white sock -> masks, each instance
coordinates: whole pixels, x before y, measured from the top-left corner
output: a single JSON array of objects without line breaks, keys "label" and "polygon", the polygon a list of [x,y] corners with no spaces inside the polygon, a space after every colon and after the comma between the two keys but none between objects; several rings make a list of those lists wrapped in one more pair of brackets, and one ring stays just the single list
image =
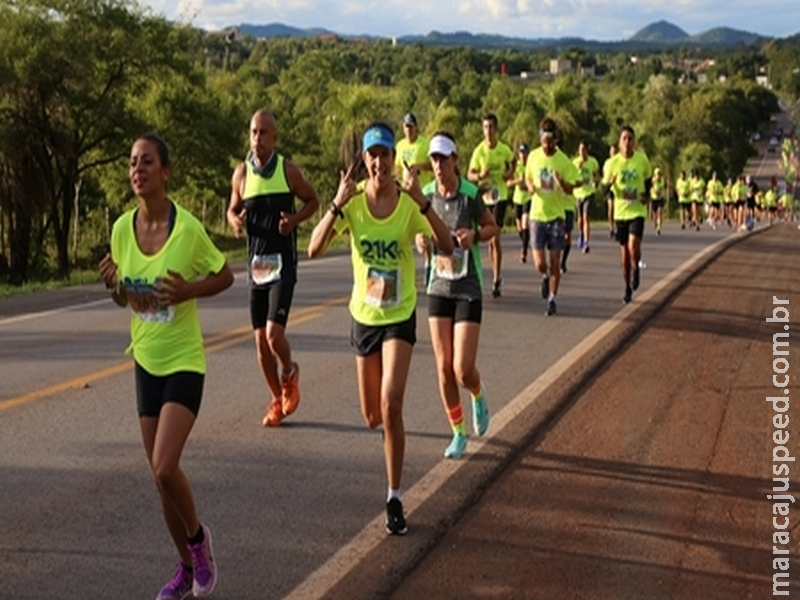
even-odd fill
[{"label": "white sock", "polygon": [[390,488],[389,487],[388,492],[387,502],[394,498],[400,499],[400,490],[398,489],[394,489]]}]

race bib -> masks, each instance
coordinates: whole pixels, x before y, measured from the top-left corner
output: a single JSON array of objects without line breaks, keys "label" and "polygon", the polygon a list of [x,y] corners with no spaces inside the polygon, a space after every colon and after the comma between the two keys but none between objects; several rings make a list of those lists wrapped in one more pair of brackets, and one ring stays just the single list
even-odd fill
[{"label": "race bib", "polygon": [[456,247],[451,255],[436,255],[435,268],[436,277],[441,279],[450,280],[457,280],[466,276],[468,269],[469,250],[466,250]]},{"label": "race bib", "polygon": [[366,294],[366,303],[371,306],[378,308],[385,308],[398,305],[400,298],[400,272],[396,269],[387,270],[374,267],[369,267],[367,271]]},{"label": "race bib", "polygon": [[487,190],[483,194],[483,199],[485,204],[495,204],[499,199],[500,195],[499,190],[496,186],[493,186]]},{"label": "race bib", "polygon": [[126,294],[129,303],[135,315],[143,321],[151,323],[168,323],[173,321],[174,317],[174,308],[171,306],[162,306],[158,301],[155,294],[155,289],[150,285],[136,285],[131,287],[126,286]]},{"label": "race bib", "polygon": [[638,194],[636,188],[624,188],[622,193],[622,197],[624,201],[629,202],[636,202],[638,198]]},{"label": "race bib", "polygon": [[251,276],[254,283],[260,285],[274,282],[280,280],[282,267],[282,257],[280,253],[275,254],[259,255],[254,256],[251,262]]}]

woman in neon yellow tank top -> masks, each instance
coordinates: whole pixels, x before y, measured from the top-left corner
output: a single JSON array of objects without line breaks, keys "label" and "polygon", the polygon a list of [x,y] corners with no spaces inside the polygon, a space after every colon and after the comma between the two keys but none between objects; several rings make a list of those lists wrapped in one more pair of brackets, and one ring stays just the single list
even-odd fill
[{"label": "woman in neon yellow tank top", "polygon": [[407,528],[399,493],[405,446],[405,436],[402,415],[403,398],[416,336],[416,290],[414,252],[416,233],[433,234],[439,249],[447,255],[453,252],[454,244],[449,231],[420,189],[418,174],[414,168],[407,169],[401,189],[393,178],[395,153],[394,134],[386,123],[374,123],[367,128],[362,140],[363,158],[368,178],[362,188],[354,179],[354,165],[340,175],[340,185],[331,205],[313,231],[308,250],[310,258],[316,258],[324,253],[335,233],[350,232],[354,282],[349,307],[352,316],[351,345],[355,348],[361,410],[366,423],[371,429],[383,425],[383,442],[388,485],[386,530],[389,534],[403,535]]},{"label": "woman in neon yellow tank top", "polygon": [[187,211],[173,203],[167,195],[165,186],[170,174],[170,162],[167,146],[159,137],[149,134],[136,139],[131,150],[129,176],[132,188],[138,199],[138,207],[123,214],[115,223],[111,238],[111,251],[100,263],[100,272],[117,305],[131,307],[131,350],[134,356],[139,423],[146,454],[160,494],[163,515],[180,557],[175,575],[160,591],[157,600],[207,596],[214,590],[216,575],[209,529],[198,520],[191,487],[179,464],[183,448],[199,412],[206,365],[196,299],[216,294],[230,286],[234,279],[224,257],[211,241],[200,222]]}]

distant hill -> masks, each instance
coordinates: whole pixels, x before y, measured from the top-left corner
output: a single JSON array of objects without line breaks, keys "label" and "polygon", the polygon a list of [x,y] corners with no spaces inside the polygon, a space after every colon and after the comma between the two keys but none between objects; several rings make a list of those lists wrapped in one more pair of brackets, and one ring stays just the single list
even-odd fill
[{"label": "distant hill", "polygon": [[316,37],[320,35],[329,34],[335,35],[334,32],[321,28],[312,28],[302,29],[279,23],[273,23],[262,25],[244,23],[239,25],[229,27],[228,29],[236,29],[243,35],[248,35],[258,39],[283,38],[297,38]]},{"label": "distant hill", "polygon": [[[447,33],[433,31],[425,35],[410,35],[397,38],[398,43],[446,46],[461,46],[490,48],[542,49],[546,48],[558,50],[573,47],[577,47],[592,51],[614,50],[618,51],[687,46],[696,47],[720,47],[758,44],[771,39],[754,33],[723,27],[718,27],[692,36],[674,24],[662,20],[648,25],[626,40],[607,42],[587,40],[577,37],[551,38],[523,38],[486,34],[475,34],[465,31]],[[258,39],[283,38],[304,38],[328,35],[344,38],[375,39],[374,35],[344,35],[322,28],[310,28],[302,29],[279,23],[272,23],[263,25],[245,23],[227,28]]]},{"label": "distant hill", "polygon": [[647,42],[672,44],[676,42],[686,41],[690,38],[689,34],[674,24],[662,20],[651,24],[642,29],[632,36],[628,41],[639,42]]}]

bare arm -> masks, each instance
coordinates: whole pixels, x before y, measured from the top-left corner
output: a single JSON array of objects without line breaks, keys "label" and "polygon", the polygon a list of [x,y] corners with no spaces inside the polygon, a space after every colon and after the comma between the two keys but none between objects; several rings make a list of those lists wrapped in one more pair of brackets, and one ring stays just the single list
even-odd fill
[{"label": "bare arm", "polygon": [[227,212],[227,220],[234,232],[235,238],[240,238],[243,234],[246,215],[241,193],[243,187],[245,176],[245,163],[240,163],[234,171],[231,181],[231,193],[229,205]]},{"label": "bare arm", "polygon": [[314,228],[309,242],[308,251],[309,258],[315,258],[324,254],[335,234],[334,224],[342,208],[356,194],[356,183],[353,178],[353,173],[357,165],[353,164],[349,168],[347,172],[340,172],[340,183],[335,196],[329,209],[325,211],[322,218]]},{"label": "bare arm", "polygon": [[286,170],[288,183],[292,192],[303,204],[299,211],[293,214],[282,213],[278,231],[283,235],[287,235],[302,222],[314,215],[319,206],[319,199],[313,187],[307,180],[299,167],[290,161],[286,161]]}]

